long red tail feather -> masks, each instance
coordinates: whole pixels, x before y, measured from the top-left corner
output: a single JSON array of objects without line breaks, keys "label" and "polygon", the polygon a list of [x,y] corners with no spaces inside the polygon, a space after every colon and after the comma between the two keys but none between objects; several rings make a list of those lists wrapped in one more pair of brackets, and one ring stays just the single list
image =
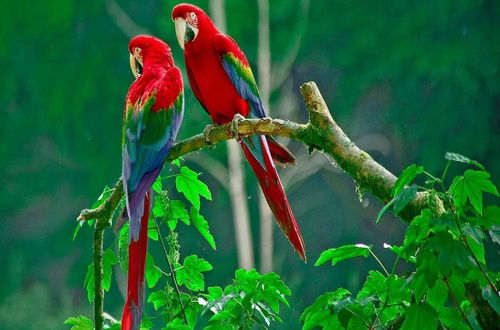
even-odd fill
[{"label": "long red tail feather", "polygon": [[124,306],[122,318],[122,330],[135,330],[139,329],[142,317],[144,305],[144,280],[148,235],[148,224],[150,205],[150,193],[147,193],[145,197],[144,206],[144,213],[141,219],[141,229],[139,239],[135,242],[131,237],[131,241],[129,245],[128,268],[127,300]]},{"label": "long red tail feather", "polygon": [[291,209],[282,185],[272,159],[268,144],[264,136],[259,136],[261,143],[265,168],[264,168],[253,155],[245,143],[241,143],[245,155],[255,173],[261,188],[271,210],[274,215],[278,225],[292,245],[295,250],[304,261],[306,261],[305,246],[297,223]]}]

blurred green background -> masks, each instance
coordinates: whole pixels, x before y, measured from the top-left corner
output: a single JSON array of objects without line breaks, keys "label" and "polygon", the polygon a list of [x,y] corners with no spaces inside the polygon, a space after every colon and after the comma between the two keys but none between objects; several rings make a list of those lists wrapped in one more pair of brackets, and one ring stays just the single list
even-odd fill
[{"label": "blurred green background", "polygon": [[[184,72],[183,56],[178,46],[169,13],[177,1],[90,0],[86,1],[63,0],[27,1],[3,0],[0,4],[0,63],[2,70],[0,97],[2,120],[0,152],[0,235],[2,279],[0,283],[0,324],[3,329],[58,329],[67,317],[80,314],[93,317],[82,286],[87,266],[91,261],[92,230],[86,226],[72,242],[75,219],[81,209],[90,206],[106,185],[112,185],[121,173],[120,147],[121,119],[124,96],[133,78],[129,69],[127,47],[130,35],[148,31],[171,44],[176,62]],[[306,81],[316,80],[337,122],[354,141],[395,174],[414,161],[439,175],[445,164],[443,156],[446,151],[462,153],[485,164],[497,185],[500,181],[500,1],[469,0],[411,1],[269,0],[272,74],[270,115],[302,122],[308,119],[297,88]],[[299,165],[280,171],[308,248],[309,264],[303,264],[277,229],[274,233],[274,269],[292,289],[291,309],[282,309],[283,328],[299,328],[298,316],[320,293],[343,286],[354,291],[370,269],[378,266],[370,259],[354,259],[333,268],[312,266],[323,249],[350,243],[372,244],[384,263],[394,259],[382,249],[382,242],[399,245],[404,224],[388,215],[378,226],[373,222],[381,205],[369,195],[360,202],[352,179],[334,168],[321,154],[310,158],[303,146],[291,143],[290,148],[297,152]],[[202,203],[202,212],[209,222],[219,248],[214,253],[192,228],[180,228],[183,256],[195,253],[211,262],[215,269],[206,275],[208,285],[228,285],[238,265],[228,192],[219,181],[225,174],[209,164],[226,164],[226,146],[221,146],[185,157],[189,166],[200,172],[212,191],[215,201]],[[236,39],[257,73],[258,39],[258,1],[225,0],[226,31]],[[186,85],[186,113],[179,140],[201,132],[209,120]],[[259,265],[257,187],[253,175],[247,166],[246,175],[257,269]],[[117,283],[123,288],[124,278],[118,267],[105,304],[106,311],[119,319],[123,302]],[[192,1],[208,11],[210,1]],[[492,269],[498,271],[498,256],[494,255]],[[108,231],[107,242],[113,242],[113,232]]]}]

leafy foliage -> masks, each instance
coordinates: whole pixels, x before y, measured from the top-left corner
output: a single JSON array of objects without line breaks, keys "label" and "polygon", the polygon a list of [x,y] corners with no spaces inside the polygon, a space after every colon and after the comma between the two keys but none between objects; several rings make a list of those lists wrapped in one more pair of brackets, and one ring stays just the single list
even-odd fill
[{"label": "leafy foliage", "polygon": [[[355,257],[372,255],[386,274],[371,270],[361,290],[355,295],[342,288],[320,295],[312,305],[305,309],[301,317],[306,330],[314,327],[347,329],[370,328],[430,329],[445,328],[462,329],[488,327],[498,322],[500,301],[497,289],[499,274],[488,271],[484,247],[488,231],[492,241],[498,244],[497,233],[500,212],[498,206],[483,206],[483,191],[498,196],[497,189],[490,180],[490,176],[479,163],[459,154],[447,153],[448,164],[440,179],[426,172],[422,166],[411,165],[402,172],[393,189],[393,199],[381,210],[377,222],[386,211],[392,209],[397,215],[410,200],[415,198],[418,190],[423,190],[431,196],[440,196],[444,204],[444,211],[425,209],[409,223],[402,246],[383,245],[396,255],[390,274],[374,253],[372,247],[362,244],[344,246],[327,250],[322,253],[315,265],[319,266],[331,259],[333,266],[340,261]],[[471,288],[480,288],[481,295],[492,311],[493,320],[478,319],[477,302],[466,292]],[[451,161],[473,165],[481,170],[466,170],[464,174],[455,177],[451,185],[446,189],[444,184],[447,171]],[[401,259],[406,261],[412,272],[399,275],[395,272]],[[424,186],[411,184],[419,175],[427,177]]]},{"label": "leafy foliage", "polygon": [[[212,265],[204,259],[195,255],[186,256],[180,264],[180,246],[175,231],[180,221],[188,226],[192,224],[215,251],[216,245],[215,240],[209,229],[209,223],[200,213],[200,195],[210,200],[211,196],[207,186],[198,178],[199,174],[184,166],[175,165],[181,169],[178,173],[165,177],[160,177],[153,183],[153,189],[156,193],[149,223],[148,237],[164,246],[165,258],[171,272],[163,271],[151,253],[147,253],[145,275],[148,289],[156,289],[150,293],[147,300],[160,315],[166,325],[165,329],[192,329],[208,311],[213,314],[208,321],[207,328],[238,327],[251,328],[255,323],[266,329],[273,322],[282,320],[278,317],[280,304],[289,306],[286,297],[292,293],[276,273],[260,274],[253,269],[248,271],[241,269],[236,271],[234,282],[223,289],[219,287],[206,287],[204,273],[213,269]],[[121,228],[117,238],[118,254],[109,248],[105,250],[103,258],[103,286],[106,291],[110,290],[112,266],[119,263],[122,270],[127,271],[128,265],[129,223]],[[170,199],[168,191],[164,190],[163,181],[175,177],[175,186],[192,205],[188,213],[185,201]],[[94,299],[94,269],[92,263],[88,268],[84,283],[90,303]],[[78,329],[92,329],[92,322],[81,315],[77,318],[70,318],[65,322]],[[155,325],[145,316],[140,329],[151,329]],[[119,322],[113,319],[108,327],[119,329]],[[161,231],[162,227],[169,230],[165,243]]]}]

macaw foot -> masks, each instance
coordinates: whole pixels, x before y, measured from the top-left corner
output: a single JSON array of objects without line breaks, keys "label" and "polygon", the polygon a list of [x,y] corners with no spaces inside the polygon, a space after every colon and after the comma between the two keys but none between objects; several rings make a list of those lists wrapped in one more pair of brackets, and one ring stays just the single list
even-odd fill
[{"label": "macaw foot", "polygon": [[231,120],[230,132],[234,138],[235,139],[238,141],[240,140],[239,131],[238,132],[239,121],[241,120],[245,120],[245,117],[238,113],[237,112],[234,116],[232,122]]},{"label": "macaw foot", "polygon": [[214,127],[211,125],[206,125],[205,130],[204,128],[203,134],[205,141],[208,145],[211,145],[212,143],[210,138],[210,134]]}]

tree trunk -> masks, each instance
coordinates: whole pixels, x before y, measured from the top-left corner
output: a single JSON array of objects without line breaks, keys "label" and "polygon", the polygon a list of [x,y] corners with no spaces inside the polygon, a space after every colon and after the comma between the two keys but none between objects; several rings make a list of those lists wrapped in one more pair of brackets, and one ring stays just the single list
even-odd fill
[{"label": "tree trunk", "polygon": [[[229,189],[230,198],[232,210],[239,267],[249,269],[254,267],[254,262],[252,238],[249,222],[249,218],[248,205],[246,196],[244,168],[242,165],[242,160],[240,147],[236,141],[228,141],[227,145],[228,151]],[[210,11],[216,25],[223,34],[226,30],[225,23],[225,17],[224,0],[210,0]]]},{"label": "tree trunk", "polygon": [[[267,111],[267,115],[270,116],[269,100],[270,96],[271,64],[269,26],[269,4],[268,0],[258,0],[259,17],[258,30],[258,81],[260,94],[264,107]],[[259,190],[260,239],[260,269],[261,273],[266,273],[272,271],[273,255],[273,229],[272,216],[270,212],[269,207],[263,193]]]}]

